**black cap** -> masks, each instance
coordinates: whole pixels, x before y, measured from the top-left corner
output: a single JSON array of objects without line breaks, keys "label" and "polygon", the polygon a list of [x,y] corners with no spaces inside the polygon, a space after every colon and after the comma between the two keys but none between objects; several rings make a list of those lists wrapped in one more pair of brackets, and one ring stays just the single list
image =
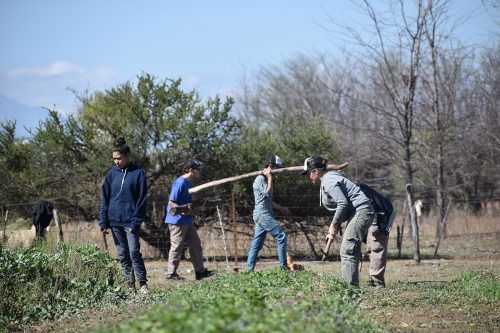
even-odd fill
[{"label": "black cap", "polygon": [[304,166],[303,171],[298,175],[305,175],[310,171],[314,169],[322,169],[326,168],[328,161],[328,159],[321,156],[311,156],[307,158],[306,158],[304,162]]},{"label": "black cap", "polygon": [[280,157],[276,155],[270,155],[265,158],[265,165],[271,165],[271,164],[278,168],[281,168],[282,166],[282,162]]},{"label": "black cap", "polygon": [[203,169],[204,165],[202,162],[195,160],[190,160],[184,164],[184,169],[182,170],[187,171],[190,169],[195,169],[199,170]]}]

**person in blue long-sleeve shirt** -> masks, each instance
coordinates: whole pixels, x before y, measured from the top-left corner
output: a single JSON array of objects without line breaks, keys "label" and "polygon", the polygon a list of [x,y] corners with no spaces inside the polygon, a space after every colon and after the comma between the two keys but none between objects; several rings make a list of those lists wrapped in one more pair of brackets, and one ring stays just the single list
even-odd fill
[{"label": "person in blue long-sleeve shirt", "polygon": [[125,278],[131,289],[135,289],[135,279],[139,281],[141,293],[148,294],[146,270],[140,249],[139,236],[140,227],[145,217],[147,209],[147,185],[144,170],[130,161],[130,149],[123,138],[118,138],[115,143],[112,155],[115,166],[108,171],[102,186],[102,197],[100,209],[100,228],[103,233],[107,233],[111,230]]}]

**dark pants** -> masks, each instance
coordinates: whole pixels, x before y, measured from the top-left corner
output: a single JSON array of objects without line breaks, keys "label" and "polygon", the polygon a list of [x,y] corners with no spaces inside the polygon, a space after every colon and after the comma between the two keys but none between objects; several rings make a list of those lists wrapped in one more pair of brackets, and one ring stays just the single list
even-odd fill
[{"label": "dark pants", "polygon": [[138,232],[133,233],[126,231],[124,227],[112,227],[112,233],[122,267],[125,280],[131,285],[135,284],[135,278],[136,276],[138,281],[144,283],[147,281],[146,274],[146,270],[140,249],[139,237]]}]

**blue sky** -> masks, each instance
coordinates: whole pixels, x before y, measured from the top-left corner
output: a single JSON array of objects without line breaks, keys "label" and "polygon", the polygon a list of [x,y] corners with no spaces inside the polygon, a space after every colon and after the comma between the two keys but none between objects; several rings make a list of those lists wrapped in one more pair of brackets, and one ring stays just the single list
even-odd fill
[{"label": "blue sky", "polygon": [[[38,109],[42,118],[46,112],[39,107],[55,107],[63,113],[74,112],[76,98],[65,88],[70,87],[80,92],[102,90],[135,78],[143,71],[159,77],[182,78],[186,89],[196,88],[202,96],[231,95],[238,91],[243,75],[251,73],[259,67],[278,63],[299,53],[328,52],[335,56],[336,50],[332,42],[333,35],[323,28],[333,23],[326,16],[331,16],[335,22],[356,26],[362,25],[363,21],[350,2],[341,0],[211,1],[160,1],[88,0],[84,1],[52,0],[0,0],[0,95],[14,103],[18,103]],[[498,16],[498,5],[494,14],[491,5],[485,8],[480,0],[457,0],[452,9],[457,16],[473,13],[472,17],[458,29],[458,33],[464,41],[491,42],[491,33],[500,31],[493,18]],[[14,115],[0,108],[0,118],[15,117],[22,125],[23,115],[21,111]],[[378,5],[382,1],[372,1]]]}]

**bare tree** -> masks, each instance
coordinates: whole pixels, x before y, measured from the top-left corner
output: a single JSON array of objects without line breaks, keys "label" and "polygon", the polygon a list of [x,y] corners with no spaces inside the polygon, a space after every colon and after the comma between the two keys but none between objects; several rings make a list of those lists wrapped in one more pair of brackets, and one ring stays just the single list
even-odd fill
[{"label": "bare tree", "polygon": [[356,43],[362,47],[364,68],[367,78],[371,83],[370,92],[364,96],[363,103],[367,109],[380,117],[384,123],[386,129],[375,133],[394,147],[387,152],[394,163],[400,166],[405,184],[406,199],[410,212],[410,217],[412,229],[413,253],[414,259],[419,263],[420,255],[418,222],[414,206],[413,184],[414,180],[414,126],[417,85],[421,68],[422,52],[422,44],[424,40],[424,30],[431,1],[426,2],[419,0],[412,8],[403,1],[389,1],[389,7],[391,15],[387,17],[377,12],[368,0],[353,1],[357,7],[363,11],[369,19],[373,29],[371,39],[360,34],[355,27],[345,27]]},{"label": "bare tree", "polygon": [[448,22],[449,1],[442,1],[432,1],[428,3],[428,9],[424,27],[425,45],[425,66],[422,66],[421,75],[421,84],[422,90],[419,107],[421,108],[423,117],[421,117],[423,127],[420,131],[419,145],[423,146],[419,154],[428,169],[433,182],[432,186],[435,194],[437,219],[435,235],[436,239],[435,255],[438,251],[440,242],[446,231],[445,224],[445,203],[449,192],[447,184],[449,180],[445,169],[452,167],[449,157],[453,150],[453,145],[457,132],[464,121],[463,114],[457,114],[456,107],[460,101],[463,88],[470,79],[472,73],[471,64],[472,54],[465,46],[453,47],[452,33],[445,33]]}]

